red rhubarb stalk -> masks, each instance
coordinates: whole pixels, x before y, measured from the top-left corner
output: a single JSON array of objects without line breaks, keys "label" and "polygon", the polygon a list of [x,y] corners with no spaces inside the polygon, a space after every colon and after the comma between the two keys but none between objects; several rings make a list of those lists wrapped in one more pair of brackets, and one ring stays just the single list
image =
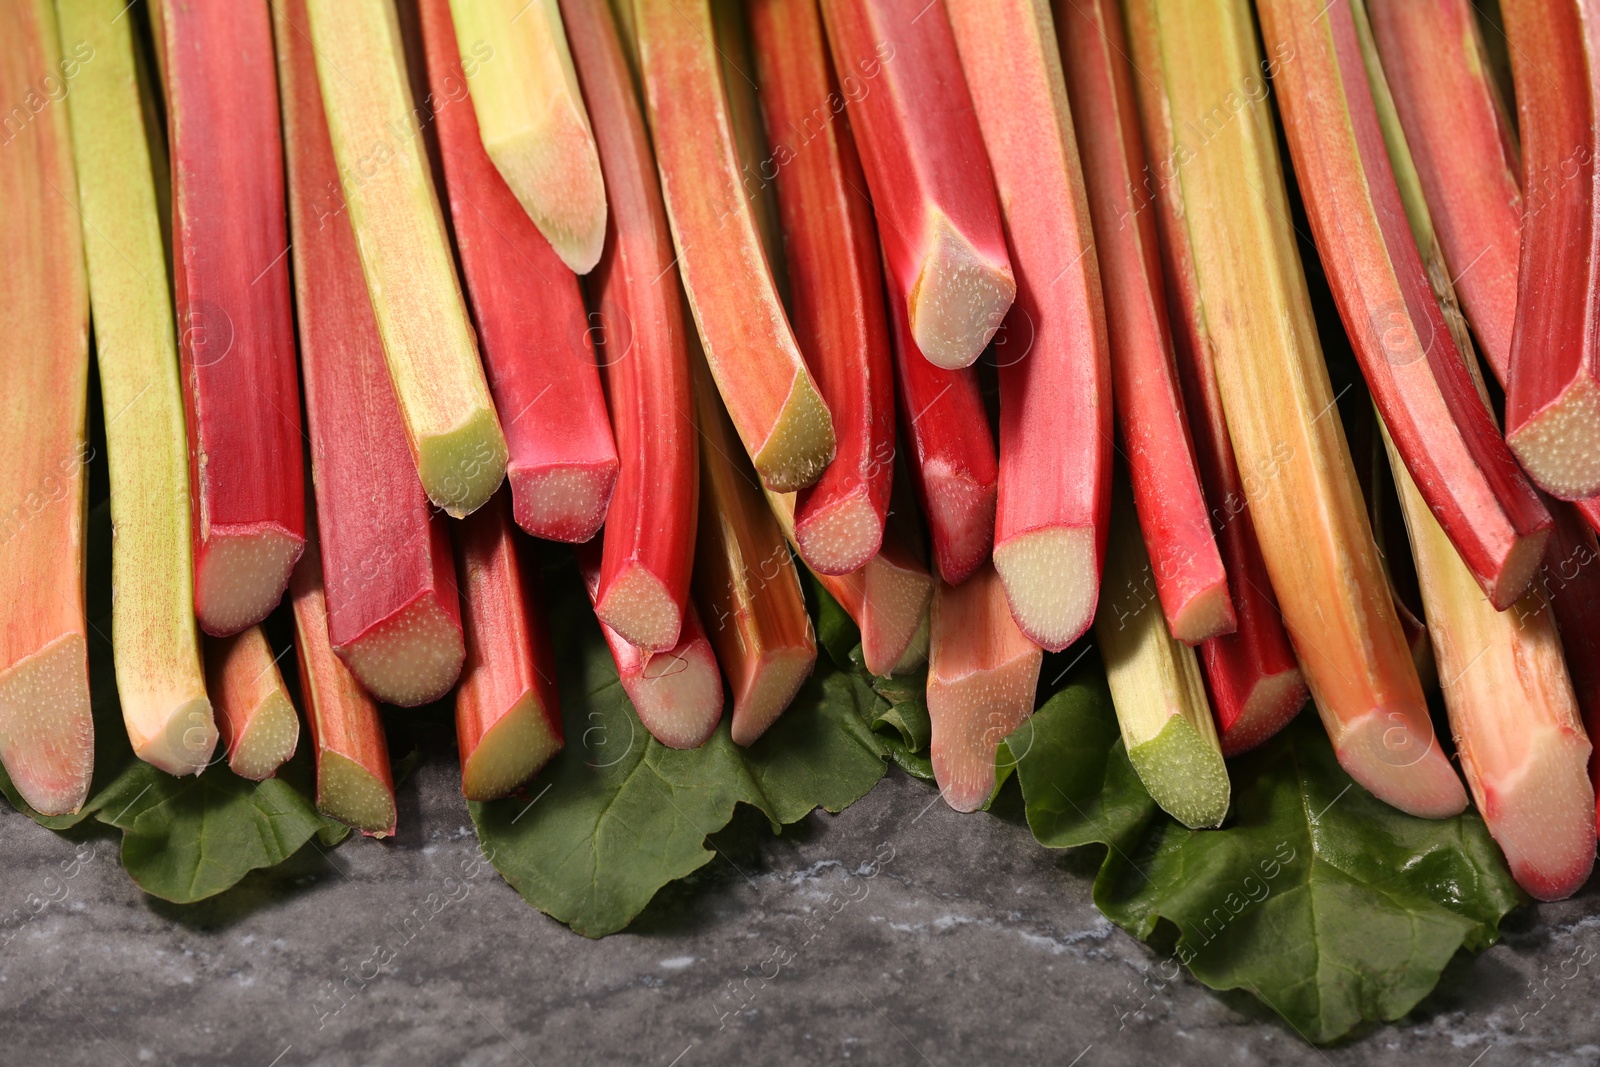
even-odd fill
[{"label": "red rhubarb stalk", "polygon": [[392,836],[395,830],[396,806],[386,740],[376,704],[329,643],[329,621],[315,534],[311,535],[291,581],[297,657],[303,701],[311,733],[316,773],[316,802],[318,810],[376,837]]},{"label": "red rhubarb stalk", "polygon": [[653,159],[632,78],[607,4],[588,0],[563,0],[562,8],[580,81],[594,126],[607,193],[609,234],[599,266],[591,278],[603,343],[599,350],[619,461],[618,479],[606,522],[596,612],[601,621],[646,651],[667,651],[678,645],[694,555],[697,479],[696,445],[687,350],[687,324],[672,244]]},{"label": "red rhubarb stalk", "polygon": [[891,299],[889,313],[896,368],[900,430],[910,446],[908,468],[917,498],[928,521],[937,571],[946,583],[961,584],[988,561],[993,544],[997,498],[998,460],[974,369],[944,369],[920,358],[903,309]]},{"label": "red rhubarb stalk", "polygon": [[563,738],[554,664],[537,563],[528,552],[529,543],[516,532],[504,494],[499,494],[465,521],[455,541],[467,654],[456,696],[456,724],[462,771],[462,791],[468,801],[485,801],[502,797],[527,781],[562,748]]},{"label": "red rhubarb stalk", "polygon": [[1549,492],[1565,499],[1580,499],[1600,493],[1600,175],[1595,154],[1600,150],[1600,13],[1589,0],[1505,0],[1502,12],[1510,49],[1523,152],[1523,216],[1518,295],[1507,386],[1507,439],[1530,474]]},{"label": "red rhubarb stalk", "polygon": [[190,462],[195,612],[202,628],[214,636],[234,633],[265,618],[280,600],[305,539],[305,493],[285,211],[284,172],[270,14],[259,0],[218,4],[169,1],[161,6],[165,82],[172,157],[173,267]]},{"label": "red rhubarb stalk", "polygon": [[299,719],[278,667],[278,660],[260,626],[252,626],[230,637],[205,639],[206,682],[216,715],[219,739],[226,750],[230,769],[242,777],[258,781],[272,776],[294,753],[299,739]]},{"label": "red rhubarb stalk", "polygon": [[812,671],[816,657],[815,637],[789,546],[762,490],[741,455],[732,421],[721,405],[708,367],[697,351],[690,351],[695,371],[696,413],[705,444],[701,451],[700,515],[694,574],[694,595],[732,694],[731,737],[739,745],[752,745],[786,709]]},{"label": "red rhubarb stalk", "polygon": [[[1115,2],[1096,0],[1085,4],[1058,5],[1059,32],[1083,156],[1085,180],[1105,290],[1117,419],[1139,521],[1149,553],[1158,595],[1172,636],[1190,645],[1235,630],[1237,622],[1226,573],[1208,514],[1193,442],[1180,389],[1158,249],[1156,219],[1142,195],[1145,162],[1121,20]],[[1067,407],[1059,401],[1043,419]]]},{"label": "red rhubarb stalk", "polygon": [[284,0],[274,6],[286,139],[297,303],[307,419],[332,646],[371,694],[390,703],[417,705],[439,698],[455,683],[465,654],[446,517],[434,514],[412,460],[348,218],[322,108],[311,44],[304,32],[304,0]]},{"label": "red rhubarb stalk", "polygon": [[[8,277],[6,296],[0,299],[0,333],[8,350],[0,365],[0,401],[8,415],[0,426],[0,508],[0,596],[7,608],[0,629],[0,759],[24,800],[40,813],[56,816],[80,809],[92,776],[94,727],[91,715],[84,594],[84,513],[87,460],[88,292],[67,109],[59,102],[48,102],[15,130],[8,115],[0,143],[0,201],[8,206],[0,232],[0,258]],[[44,77],[65,88],[85,60],[86,42],[64,55],[58,41],[54,5],[47,0],[29,0],[0,8],[0,99],[22,101]]]},{"label": "red rhubarb stalk", "polygon": [[617,474],[617,458],[595,362],[588,320],[577,278],[539,230],[484,148],[457,46],[449,0],[423,0],[419,10],[438,139],[457,248],[492,393],[509,448],[508,472],[517,523],[528,533],[551,540],[581,542],[593,536],[605,518]]},{"label": "red rhubarb stalk", "polygon": [[962,368],[974,362],[1003,322],[1015,296],[1016,283],[1007,253],[988,160],[944,4],[913,0],[823,0],[823,13],[876,212],[888,268],[890,301],[900,306],[921,354],[941,368]]},{"label": "red rhubarb stalk", "polygon": [[773,280],[744,183],[716,45],[709,0],[637,0],[636,11],[640,55],[657,160],[683,282],[713,375],[745,449],[765,485],[778,492],[792,491],[814,484],[835,454],[835,436],[828,408],[803,360]]},{"label": "red rhubarb stalk", "polygon": [[882,540],[893,475],[894,409],[891,360],[876,231],[854,140],[842,113],[844,102],[833,77],[816,0],[760,0],[748,9],[759,69],[760,97],[770,144],[785,245],[795,336],[833,417],[837,443],[835,458],[816,485],[800,491],[795,506],[795,543],[802,558],[819,574],[844,575],[861,568],[876,554]]},{"label": "red rhubarb stalk", "polygon": [[1259,6],[1268,50],[1294,58],[1279,65],[1276,78],[1288,141],[1305,196],[1307,211],[1341,316],[1380,412],[1420,491],[1496,608],[1506,609],[1528,588],[1548,537],[1549,513],[1521,471],[1483,403],[1432,290],[1408,221],[1386,148],[1350,5],[1308,0],[1268,0]]},{"label": "red rhubarb stalk", "polygon": [[997,745],[1032,715],[1043,651],[1023,634],[1013,619],[1002,583],[994,569],[986,566],[959,587],[941,581],[933,601],[927,701],[932,728],[930,752],[936,782],[946,803],[959,812],[976,811],[995,790]]},{"label": "red rhubarb stalk", "polygon": [[[1592,740],[1600,737],[1600,545],[1593,530],[1569,512],[1558,510],[1549,549],[1538,582],[1554,613],[1578,707]],[[1592,785],[1600,792],[1600,752],[1592,753],[1589,766]]]},{"label": "red rhubarb stalk", "polygon": [[[721,719],[724,703],[724,688],[716,657],[693,602],[688,605],[677,646],[664,652],[646,653],[603,623],[599,623],[623,687],[646,729],[662,744],[675,749],[694,749],[711,737]],[[597,592],[600,569],[600,551],[596,545],[578,549],[578,563],[592,601]]]}]

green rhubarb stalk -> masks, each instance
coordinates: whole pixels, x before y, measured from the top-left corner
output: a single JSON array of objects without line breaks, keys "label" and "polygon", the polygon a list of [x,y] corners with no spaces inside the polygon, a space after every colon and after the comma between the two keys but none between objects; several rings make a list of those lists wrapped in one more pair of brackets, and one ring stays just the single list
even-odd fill
[{"label": "green rhubarb stalk", "polygon": [[197,773],[207,765],[218,736],[206,691],[193,606],[188,456],[172,308],[153,161],[141,102],[132,28],[123,0],[75,0],[60,6],[60,37],[64,47],[87,41],[96,59],[83,65],[68,96],[107,441],[114,540],[112,638],[118,694],[133,750],[142,759],[173,774]]}]

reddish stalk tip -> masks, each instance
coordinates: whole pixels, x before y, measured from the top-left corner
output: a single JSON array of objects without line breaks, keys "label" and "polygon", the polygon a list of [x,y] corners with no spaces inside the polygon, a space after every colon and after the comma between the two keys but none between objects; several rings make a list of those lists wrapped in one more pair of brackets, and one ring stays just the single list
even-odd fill
[{"label": "reddish stalk tip", "polygon": [[994,548],[994,565],[1005,588],[1011,611],[1023,633],[1047,650],[1060,651],[1078,639],[1092,622],[1100,587],[1096,533],[1091,527],[1072,528],[1047,528],[1019,535]]}]

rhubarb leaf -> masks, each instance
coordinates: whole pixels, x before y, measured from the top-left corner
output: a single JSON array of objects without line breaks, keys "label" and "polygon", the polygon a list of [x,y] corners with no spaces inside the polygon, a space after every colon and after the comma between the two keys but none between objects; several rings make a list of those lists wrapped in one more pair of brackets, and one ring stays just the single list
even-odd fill
[{"label": "rhubarb leaf", "polygon": [[1230,763],[1236,791],[1230,822],[1221,830],[1191,831],[1160,811],[1142,787],[1120,742],[1111,702],[1098,672],[1084,671],[1038,711],[1029,725],[1010,735],[1030,828],[1049,847],[1107,846],[1094,889],[1095,904],[1112,921],[1189,968],[1201,982],[1217,990],[1247,990],[1278,1012],[1304,1037],[1319,1044],[1337,1040],[1364,1023],[1398,1020],[1434,988],[1445,966],[1461,947],[1477,952],[1497,940],[1500,919],[1523,900],[1481,819],[1472,812],[1441,821],[1410,817],[1377,800],[1342,771],[1316,717],[1307,712],[1269,744]]},{"label": "rhubarb leaf", "polygon": [[581,584],[569,565],[546,575],[553,617],[585,621],[559,628],[555,635],[566,745],[520,797],[469,806],[484,850],[501,874],[529,903],[586,936],[600,937],[626,927],[663,885],[692,873],[716,857],[705,838],[726,826],[741,802],[764,812],[777,832],[819,806],[835,813],[866,794],[884,774],[890,748],[868,724],[888,706],[858,672],[841,671],[824,659],[782,718],[748,750],[733,744],[726,720],[703,747],[678,751],[661,745],[642,727],[618,680],[610,654],[587,609]]}]

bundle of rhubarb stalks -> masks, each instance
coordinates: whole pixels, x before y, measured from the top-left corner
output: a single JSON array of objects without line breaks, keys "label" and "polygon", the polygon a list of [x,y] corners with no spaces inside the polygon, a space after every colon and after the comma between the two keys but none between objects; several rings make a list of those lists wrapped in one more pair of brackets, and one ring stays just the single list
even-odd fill
[{"label": "bundle of rhubarb stalks", "polygon": [[[818,655],[805,589],[824,589],[859,625],[864,667],[879,676],[925,671],[934,777],[951,807],[970,812],[995,791],[997,746],[1034,712],[1043,655],[1091,639],[1103,659],[1128,757],[1155,801],[1186,826],[1220,826],[1230,807],[1229,757],[1263,743],[1313,702],[1346,771],[1380,799],[1419,817],[1450,817],[1474,800],[1520,884],[1542,899],[1569,895],[1589,877],[1597,841],[1589,730],[1600,719],[1600,2],[1505,0],[1491,22],[1468,0],[442,0],[5,0],[0,14],[0,259],[6,266],[0,370],[0,758],[23,798],[47,815],[81,807],[94,764],[84,560],[91,396],[100,397],[114,537],[110,634],[120,706],[135,754],[170,774],[274,775],[309,724],[320,809],[372,834],[394,832],[394,789],[379,709],[454,698],[464,795],[482,801],[523,789],[563,744],[550,632],[533,538],[569,543],[626,691],[650,735],[674,749],[701,746],[728,714],[733,741],[749,746],[784,712]],[[299,711],[261,625],[286,597],[293,610]],[[1353,354],[1366,390],[1335,393],[1326,356]],[[1312,293],[1325,278],[1338,321],[1319,334]],[[1447,713],[1460,775],[1428,711],[1436,694]]]}]

